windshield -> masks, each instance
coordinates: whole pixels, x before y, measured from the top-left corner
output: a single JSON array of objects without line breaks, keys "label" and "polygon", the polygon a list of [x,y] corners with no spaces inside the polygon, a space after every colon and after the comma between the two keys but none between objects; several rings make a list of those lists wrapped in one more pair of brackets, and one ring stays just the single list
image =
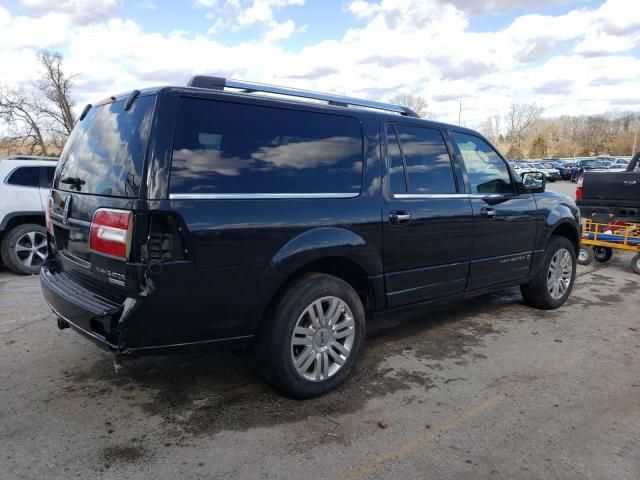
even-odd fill
[{"label": "windshield", "polygon": [[144,160],[155,96],[143,96],[136,99],[128,111],[124,111],[124,100],[91,108],[84,119],[76,124],[62,154],[53,187],[63,190],[99,195],[130,198],[138,196],[144,164]]},{"label": "windshield", "polygon": [[543,169],[547,168],[545,166],[539,163],[535,163],[532,165],[536,168]]}]

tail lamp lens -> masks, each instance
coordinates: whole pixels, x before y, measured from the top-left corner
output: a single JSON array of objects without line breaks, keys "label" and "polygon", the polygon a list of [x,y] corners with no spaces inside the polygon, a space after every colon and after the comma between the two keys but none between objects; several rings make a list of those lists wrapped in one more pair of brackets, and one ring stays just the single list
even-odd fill
[{"label": "tail lamp lens", "polygon": [[131,243],[132,225],[133,213],[128,211],[109,209],[98,209],[94,214],[90,229],[90,251],[122,260],[126,261],[129,257]]},{"label": "tail lamp lens", "polygon": [[582,200],[583,196],[583,186],[584,178],[582,175],[578,180],[576,190],[576,200]]}]

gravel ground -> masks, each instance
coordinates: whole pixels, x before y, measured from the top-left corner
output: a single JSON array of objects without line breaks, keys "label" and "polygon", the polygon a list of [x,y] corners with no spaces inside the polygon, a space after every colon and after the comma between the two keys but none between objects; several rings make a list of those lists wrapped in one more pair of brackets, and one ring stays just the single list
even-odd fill
[{"label": "gravel ground", "polygon": [[0,479],[61,479],[290,478],[410,478],[431,479],[525,478],[640,479],[640,277],[628,271],[629,255],[616,254],[610,264],[579,267],[577,285],[566,307],[548,313],[525,307],[517,288],[415,316],[368,339],[363,359],[348,382],[338,391],[317,400],[295,401],[280,397],[257,379],[249,354],[239,351],[219,351],[204,355],[146,358],[126,363],[116,374],[111,357],[69,330],[59,331],[41,296],[37,278],[0,274]]}]

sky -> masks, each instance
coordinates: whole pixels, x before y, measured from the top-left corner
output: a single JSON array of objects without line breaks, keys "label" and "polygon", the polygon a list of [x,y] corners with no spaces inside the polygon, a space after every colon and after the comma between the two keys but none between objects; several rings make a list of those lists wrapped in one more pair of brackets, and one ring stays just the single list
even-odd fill
[{"label": "sky", "polygon": [[62,52],[68,72],[75,74],[76,107],[131,89],[159,85],[185,85],[193,74],[207,74],[386,101],[398,92],[425,97],[434,119],[457,124],[459,106],[462,101],[462,124],[476,129],[489,116],[505,114],[511,103],[535,102],[544,108],[544,117],[624,111],[640,112],[640,0],[186,0],[3,0],[0,6],[0,84],[21,88],[32,84],[39,74],[35,52],[41,48]]}]

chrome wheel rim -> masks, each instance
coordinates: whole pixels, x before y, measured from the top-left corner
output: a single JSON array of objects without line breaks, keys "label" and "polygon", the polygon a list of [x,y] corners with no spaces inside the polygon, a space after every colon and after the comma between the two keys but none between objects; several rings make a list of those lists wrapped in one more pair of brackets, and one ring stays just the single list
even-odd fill
[{"label": "chrome wheel rim", "polygon": [[570,254],[567,249],[562,248],[555,252],[551,260],[548,273],[547,285],[549,293],[553,299],[559,299],[563,297],[568,290],[571,283],[573,262]]},{"label": "chrome wheel rim", "polygon": [[306,380],[314,382],[324,381],[336,374],[344,365],[352,350],[355,338],[355,324],[352,312],[346,302],[336,296],[327,296],[316,300],[307,306],[296,322],[291,340],[291,359],[297,374]]},{"label": "chrome wheel rim", "polygon": [[19,237],[15,245],[14,250],[16,257],[20,263],[27,267],[40,267],[46,258],[47,252],[47,239],[45,234],[33,230],[32,232],[28,232]]},{"label": "chrome wheel rim", "polygon": [[578,260],[582,261],[586,261],[588,258],[588,253],[585,249],[581,248],[579,252],[578,259]]}]

